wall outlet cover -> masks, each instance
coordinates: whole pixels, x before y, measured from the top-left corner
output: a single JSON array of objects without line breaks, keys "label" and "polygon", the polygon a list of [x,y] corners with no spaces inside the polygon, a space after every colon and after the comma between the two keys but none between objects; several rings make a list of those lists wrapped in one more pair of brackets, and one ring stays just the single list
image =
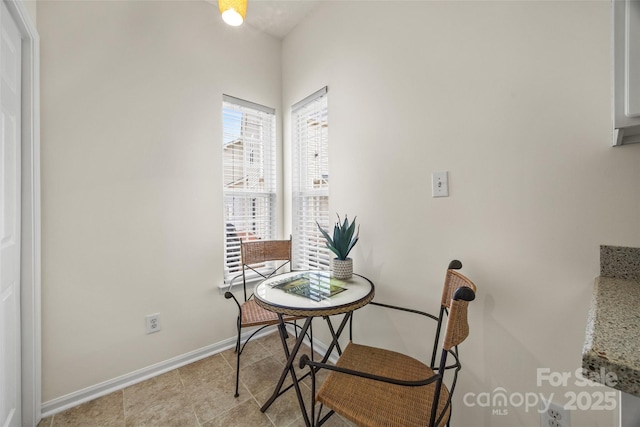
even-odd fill
[{"label": "wall outlet cover", "polygon": [[546,402],[544,400],[541,404],[541,427],[570,427],[570,411],[564,408],[564,406],[553,402]]},{"label": "wall outlet cover", "polygon": [[154,313],[156,314],[151,314],[146,316],[146,333],[149,334],[156,332],[158,332],[161,330],[160,317],[160,313]]}]

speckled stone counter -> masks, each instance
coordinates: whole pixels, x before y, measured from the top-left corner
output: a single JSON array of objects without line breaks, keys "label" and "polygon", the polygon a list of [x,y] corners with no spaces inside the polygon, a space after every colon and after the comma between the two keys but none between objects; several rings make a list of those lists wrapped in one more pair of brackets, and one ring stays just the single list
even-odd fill
[{"label": "speckled stone counter", "polygon": [[[605,373],[615,373],[617,380],[614,388],[640,397],[640,282],[632,280],[602,277],[596,278],[587,327],[585,344],[583,352],[583,367],[589,370],[599,374],[603,367]],[[602,378],[602,375],[595,375],[596,378]]]},{"label": "speckled stone counter", "polygon": [[640,248],[636,248],[612,246],[606,246],[604,245],[600,247],[600,277],[607,277],[634,280],[640,281]]},{"label": "speckled stone counter", "polygon": [[595,373],[592,378],[596,380],[605,378],[601,373],[616,375],[616,384],[606,384],[614,388],[636,396],[640,396],[640,250],[636,248],[624,248],[604,246],[601,249],[601,276],[596,279],[588,319],[582,362],[583,368]]}]

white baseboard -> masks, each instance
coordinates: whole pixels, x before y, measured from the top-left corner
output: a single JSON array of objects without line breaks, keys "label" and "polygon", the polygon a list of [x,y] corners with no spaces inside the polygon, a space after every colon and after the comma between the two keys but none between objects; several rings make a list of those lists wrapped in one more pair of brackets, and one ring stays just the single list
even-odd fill
[{"label": "white baseboard", "polygon": [[[216,354],[235,346],[236,338],[234,337],[222,341],[138,370],[95,385],[43,403],[41,409],[42,418],[47,417],[105,395],[178,368]],[[269,335],[277,330],[274,328],[268,328],[258,334],[254,338]],[[252,331],[243,334],[242,339],[246,339]]]},{"label": "white baseboard", "polygon": [[[235,346],[236,338],[234,337],[170,359],[95,385],[43,403],[41,409],[42,419],[47,417],[119,390],[178,368],[224,351]],[[314,339],[314,350],[323,356],[329,348],[325,344]],[[253,338],[263,337],[277,331],[276,327],[268,328]],[[253,331],[242,334],[242,341],[246,340]],[[337,355],[333,353],[329,360],[334,363],[337,359]],[[294,334],[292,326],[289,333]],[[307,337],[304,342],[309,345]]]}]

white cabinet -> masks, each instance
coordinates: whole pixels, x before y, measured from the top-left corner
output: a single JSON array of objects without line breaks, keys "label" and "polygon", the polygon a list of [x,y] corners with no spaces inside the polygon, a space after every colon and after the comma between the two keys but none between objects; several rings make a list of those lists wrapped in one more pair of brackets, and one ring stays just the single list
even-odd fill
[{"label": "white cabinet", "polygon": [[614,145],[621,145],[640,142],[640,0],[613,0],[613,14],[614,84]]}]

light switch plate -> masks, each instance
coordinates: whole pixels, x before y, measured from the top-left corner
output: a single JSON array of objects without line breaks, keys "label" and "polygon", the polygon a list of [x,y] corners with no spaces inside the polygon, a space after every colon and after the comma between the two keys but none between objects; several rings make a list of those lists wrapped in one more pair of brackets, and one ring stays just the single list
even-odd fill
[{"label": "light switch plate", "polygon": [[432,172],[432,197],[449,197],[448,180],[448,171],[441,172]]}]

